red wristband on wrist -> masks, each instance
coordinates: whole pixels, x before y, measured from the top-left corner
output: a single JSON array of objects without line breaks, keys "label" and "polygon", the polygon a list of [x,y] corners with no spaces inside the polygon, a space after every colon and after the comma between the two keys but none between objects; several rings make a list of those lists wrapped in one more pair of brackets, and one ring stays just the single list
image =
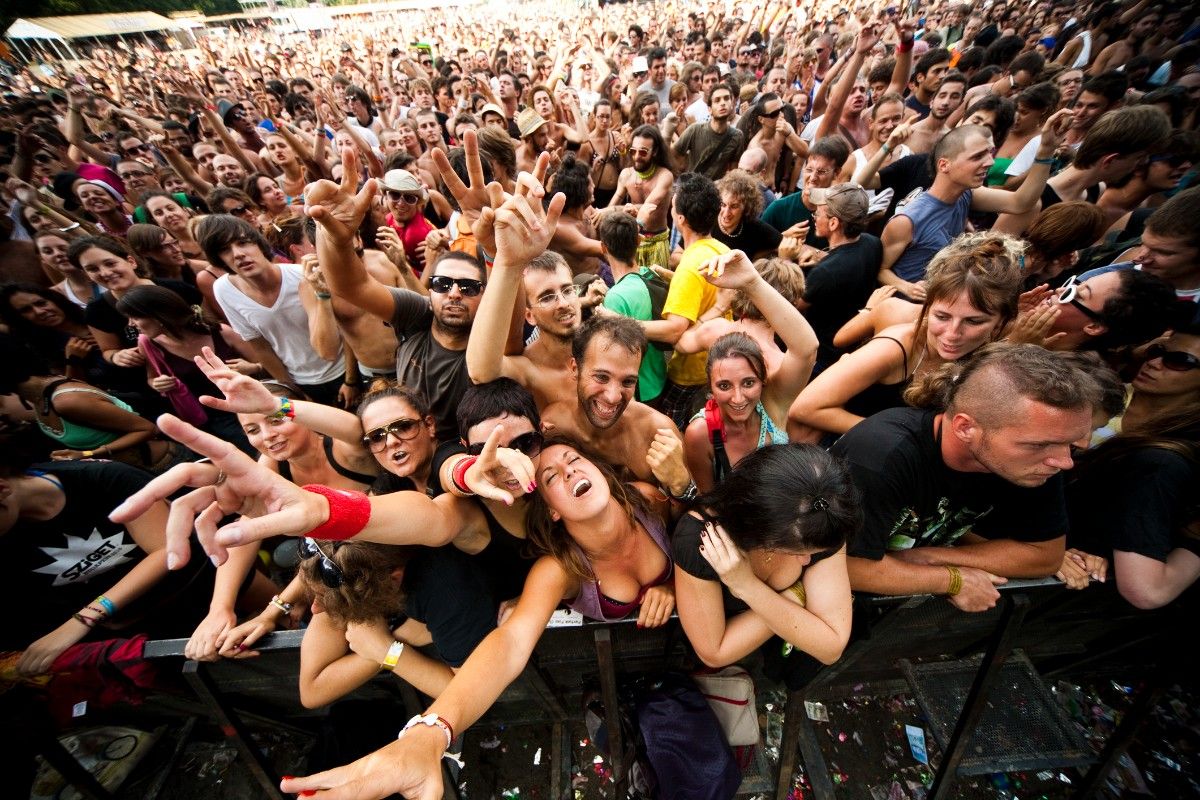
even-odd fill
[{"label": "red wristband on wrist", "polygon": [[304,490],[325,496],[329,504],[329,516],[327,521],[305,534],[311,538],[325,540],[344,540],[354,537],[365,528],[371,517],[371,501],[365,493],[334,489],[322,485],[310,484],[302,487]]},{"label": "red wristband on wrist", "polygon": [[474,494],[465,483],[465,475],[468,469],[477,461],[477,457],[473,456],[469,456],[456,464],[452,472],[452,480],[456,488],[465,493]]},{"label": "red wristband on wrist", "polygon": [[897,46],[897,53],[905,53],[910,51],[913,49],[915,42],[913,39],[902,38]]}]

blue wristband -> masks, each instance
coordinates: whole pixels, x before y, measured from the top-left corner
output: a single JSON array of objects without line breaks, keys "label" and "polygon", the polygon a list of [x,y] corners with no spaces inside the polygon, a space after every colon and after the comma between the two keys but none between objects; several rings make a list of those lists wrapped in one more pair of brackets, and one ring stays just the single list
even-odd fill
[{"label": "blue wristband", "polygon": [[111,617],[115,615],[117,608],[113,602],[104,595],[101,595],[96,598],[94,602],[98,603],[105,611],[108,616]]}]

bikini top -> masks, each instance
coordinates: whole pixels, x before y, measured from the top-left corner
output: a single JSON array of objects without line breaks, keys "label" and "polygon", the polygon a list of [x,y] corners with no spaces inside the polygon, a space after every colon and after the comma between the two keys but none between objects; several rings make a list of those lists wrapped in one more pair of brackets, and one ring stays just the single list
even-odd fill
[{"label": "bikini top", "polygon": [[[623,618],[637,609],[648,589],[666,582],[673,573],[673,564],[670,547],[662,521],[653,515],[635,511],[635,518],[645,529],[655,543],[663,552],[667,559],[667,565],[662,574],[649,584],[641,587],[635,600],[624,604],[604,596],[600,591],[599,582],[595,580],[583,583],[577,596],[566,605],[573,610],[577,611],[587,618],[602,621],[611,621]],[[585,555],[584,560],[591,566]],[[581,548],[575,547],[582,554]]]}]

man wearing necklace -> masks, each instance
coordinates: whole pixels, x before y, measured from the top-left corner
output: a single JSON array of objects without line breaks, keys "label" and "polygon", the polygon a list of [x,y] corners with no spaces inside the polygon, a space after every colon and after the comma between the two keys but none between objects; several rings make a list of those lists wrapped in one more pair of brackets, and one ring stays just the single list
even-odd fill
[{"label": "man wearing necklace", "polygon": [[669,231],[667,221],[669,202],[675,178],[667,162],[664,142],[657,128],[651,125],[642,125],[634,131],[629,152],[632,157],[632,166],[624,169],[619,176],[616,191],[608,207],[621,208],[636,219],[640,229],[640,239],[636,256],[636,265],[669,267]]}]

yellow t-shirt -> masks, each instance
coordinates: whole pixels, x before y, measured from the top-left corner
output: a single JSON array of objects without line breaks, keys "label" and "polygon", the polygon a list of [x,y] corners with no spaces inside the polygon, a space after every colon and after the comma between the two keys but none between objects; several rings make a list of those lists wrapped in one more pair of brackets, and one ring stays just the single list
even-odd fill
[{"label": "yellow t-shirt", "polygon": [[[715,305],[719,290],[700,275],[698,268],[712,258],[728,252],[729,248],[714,238],[704,238],[694,243],[684,251],[670,284],[669,290],[663,309],[663,317],[670,313],[684,317],[693,322]],[[703,351],[692,355],[673,354],[668,364],[668,380],[682,386],[703,385],[706,381],[705,367],[708,353]]]}]

